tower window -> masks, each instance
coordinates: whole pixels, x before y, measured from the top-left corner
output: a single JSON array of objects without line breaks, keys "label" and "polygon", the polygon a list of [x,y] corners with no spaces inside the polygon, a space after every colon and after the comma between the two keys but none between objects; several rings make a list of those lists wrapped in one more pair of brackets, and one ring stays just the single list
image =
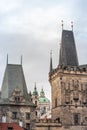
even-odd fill
[{"label": "tower window", "polygon": [[35,114],[36,112],[36,117],[38,115],[36,110]]},{"label": "tower window", "polygon": [[76,114],[74,114],[74,124],[77,125],[79,124],[79,116],[76,112]]},{"label": "tower window", "polygon": [[26,129],[30,130],[30,124],[28,123],[26,123]]},{"label": "tower window", "polygon": [[13,130],[13,127],[8,127],[8,130]]},{"label": "tower window", "polygon": [[15,102],[18,103],[20,102],[20,97],[18,96],[16,97],[15,98]]},{"label": "tower window", "polygon": [[26,120],[29,120],[30,118],[30,113],[28,111],[26,114]]},{"label": "tower window", "polygon": [[13,116],[13,119],[17,119],[17,112],[13,112],[12,114],[13,114],[12,118]]},{"label": "tower window", "polygon": [[37,101],[35,101],[35,105],[37,106]]},{"label": "tower window", "polygon": [[55,98],[55,107],[57,107],[57,98]]}]

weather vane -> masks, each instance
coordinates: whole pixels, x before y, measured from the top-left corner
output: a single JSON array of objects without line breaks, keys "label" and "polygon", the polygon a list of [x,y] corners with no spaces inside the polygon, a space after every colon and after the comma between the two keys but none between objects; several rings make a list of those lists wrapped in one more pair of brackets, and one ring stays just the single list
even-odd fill
[{"label": "weather vane", "polygon": [[62,25],[61,24],[62,27],[62,31],[63,29],[63,24],[64,26],[63,21],[62,19],[61,21]]},{"label": "weather vane", "polygon": [[73,21],[71,21],[71,26],[73,32]]}]

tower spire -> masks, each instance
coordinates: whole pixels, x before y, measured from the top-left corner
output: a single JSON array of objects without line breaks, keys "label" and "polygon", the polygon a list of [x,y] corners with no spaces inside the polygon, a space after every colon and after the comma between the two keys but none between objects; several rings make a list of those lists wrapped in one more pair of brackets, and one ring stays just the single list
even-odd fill
[{"label": "tower spire", "polygon": [[[62,33],[61,44],[60,49],[59,64],[59,65],[68,66],[78,66],[79,65],[78,60],[76,48],[75,43],[73,31],[65,30],[63,30]],[[73,28],[73,23],[72,25],[72,30]]]},{"label": "tower spire", "polygon": [[71,26],[73,32],[73,21],[71,21]]},{"label": "tower spire", "polygon": [[22,64],[23,56],[21,54],[21,66]]},{"label": "tower spire", "polygon": [[35,85],[34,89],[36,90],[36,83],[35,81]]},{"label": "tower spire", "polygon": [[7,65],[8,63],[8,53],[7,55]]},{"label": "tower spire", "polygon": [[51,73],[53,69],[52,60],[52,49],[50,52],[50,71]]},{"label": "tower spire", "polygon": [[64,26],[63,21],[62,19],[61,21],[62,25],[61,23],[62,29],[63,31],[63,24]]}]

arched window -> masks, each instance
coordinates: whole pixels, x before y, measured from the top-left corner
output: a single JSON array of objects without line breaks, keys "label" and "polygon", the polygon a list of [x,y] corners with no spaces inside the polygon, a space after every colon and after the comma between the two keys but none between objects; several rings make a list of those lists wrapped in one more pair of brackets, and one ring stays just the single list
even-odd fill
[{"label": "arched window", "polygon": [[37,101],[35,101],[35,105],[37,106]]},{"label": "arched window", "polygon": [[18,103],[20,102],[20,97],[18,96],[15,97],[15,102]]}]

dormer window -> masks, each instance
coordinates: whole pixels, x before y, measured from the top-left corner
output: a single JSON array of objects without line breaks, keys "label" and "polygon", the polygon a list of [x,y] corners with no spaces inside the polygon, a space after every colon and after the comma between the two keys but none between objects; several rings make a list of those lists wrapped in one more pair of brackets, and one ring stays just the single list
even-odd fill
[{"label": "dormer window", "polygon": [[16,97],[15,98],[15,102],[18,103],[20,102],[20,97],[18,96]]}]

